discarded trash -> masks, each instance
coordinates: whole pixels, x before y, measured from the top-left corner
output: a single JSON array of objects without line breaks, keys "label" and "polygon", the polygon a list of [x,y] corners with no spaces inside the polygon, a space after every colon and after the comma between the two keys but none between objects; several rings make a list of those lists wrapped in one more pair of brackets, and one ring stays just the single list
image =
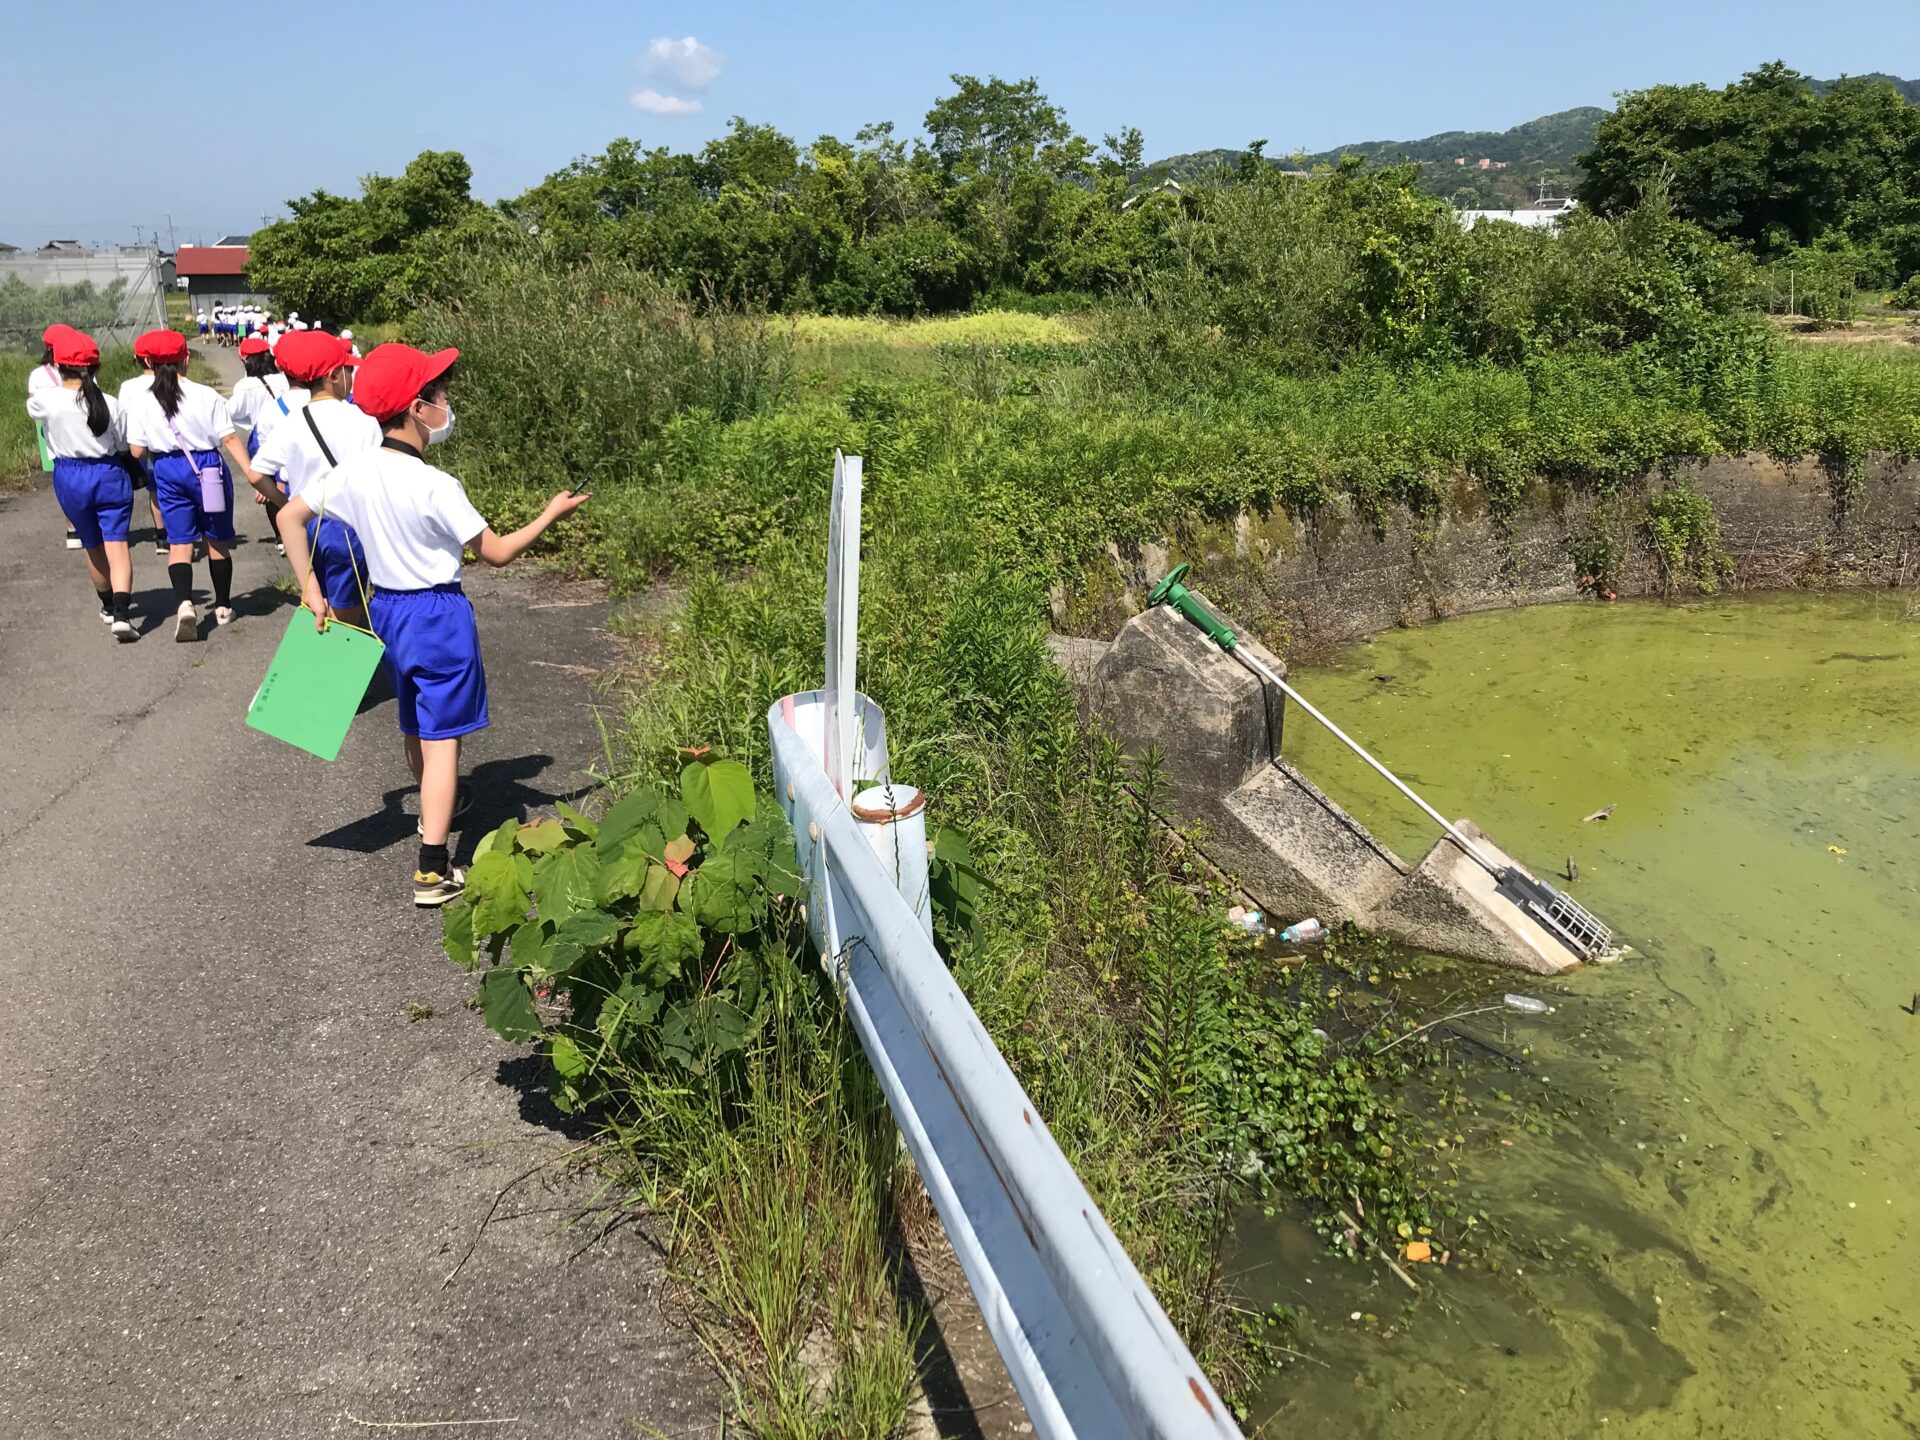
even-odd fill
[{"label": "discarded trash", "polygon": [[1616,804],[1610,804],[1594,812],[1583,818],[1583,823],[1588,823],[1607,820],[1616,808]]},{"label": "discarded trash", "polygon": [[1236,905],[1227,912],[1228,923],[1246,934],[1258,938],[1269,932],[1264,917],[1260,911]]},{"label": "discarded trash", "polygon": [[1310,917],[1286,928],[1280,932],[1280,940],[1290,944],[1305,944],[1317,942],[1326,936],[1326,928],[1317,918]]},{"label": "discarded trash", "polygon": [[1569,856],[1566,860],[1564,875],[1569,883],[1576,882],[1579,874],[1577,865],[1573,857]]},{"label": "discarded trash", "polygon": [[1830,844],[1827,848],[1829,852],[1837,856],[1844,856],[1847,852],[1845,848]]},{"label": "discarded trash", "polygon": [[1544,1001],[1530,996],[1512,993],[1503,996],[1504,1004],[1509,1008],[1526,1014],[1545,1014],[1551,1009]]},{"label": "discarded trash", "polygon": [[1423,1240],[1413,1240],[1406,1243],[1404,1247],[1404,1258],[1410,1262],[1430,1262],[1432,1258],[1432,1248],[1430,1242]]}]

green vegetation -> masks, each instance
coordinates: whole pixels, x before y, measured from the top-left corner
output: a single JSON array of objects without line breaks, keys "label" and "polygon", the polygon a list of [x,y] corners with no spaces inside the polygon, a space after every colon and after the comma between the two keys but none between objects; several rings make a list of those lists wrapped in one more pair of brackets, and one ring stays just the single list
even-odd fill
[{"label": "green vegetation", "polygon": [[1882,78],[1847,79],[1819,86],[1782,64],[1773,62],[1720,91],[1702,85],[1657,87],[1625,95],[1618,110],[1599,125],[1591,149],[1580,157],[1587,174],[1577,192],[1584,204],[1612,214],[1637,206],[1657,186],[1669,196],[1677,214],[1771,262],[1814,251],[1865,287],[1897,287],[1920,271],[1920,110],[1909,93]]},{"label": "green vegetation", "polygon": [[[299,213],[263,250],[300,291],[271,286],[300,309],[407,315],[408,339],[460,348],[460,428],[446,455],[497,529],[519,524],[559,482],[596,493],[558,558],[628,590],[668,581],[681,601],[648,637],[649,681],[628,718],[614,810],[494,835],[475,866],[474,901],[449,917],[454,953],[488,960],[478,1002],[498,1030],[543,1045],[556,1102],[602,1123],[619,1173],[667,1224],[676,1269],[743,1412],[763,1434],[890,1434],[910,1394],[919,1316],[893,1297],[896,1237],[925,1223],[925,1200],[901,1169],[874,1086],[787,914],[784,850],[739,777],[767,782],[766,704],[817,682],[828,464],[836,446],[865,456],[862,684],[887,710],[895,773],[925,788],[978,886],[939,931],[957,978],[1188,1341],[1226,1393],[1244,1396],[1264,1353],[1222,1262],[1234,1208],[1263,1193],[1338,1232],[1350,1207],[1383,1244],[1417,1233],[1466,1258],[1474,1243],[1393,1091],[1420,1046],[1380,1052],[1314,966],[1286,973],[1222,924],[1225,888],[1151,813],[1156,777],[1084,727],[1044,644],[1050,589],[1074,607],[1112,574],[1107,548],[1192,535],[1240,515],[1321,518],[1345,504],[1375,529],[1432,524],[1468,482],[1502,518],[1540,474],[1644,509],[1645,523],[1574,542],[1597,590],[1631,544],[1649,547],[1676,588],[1710,588],[1723,574],[1715,518],[1698,494],[1645,480],[1673,459],[1750,450],[1824,457],[1843,496],[1869,450],[1920,452],[1920,363],[1786,347],[1753,307],[1765,277],[1744,245],[1702,229],[1661,189],[1550,231],[1460,227],[1410,170],[1346,161],[1313,178],[1283,174],[1252,147],[1226,172],[1128,204],[1138,133],[1089,145],[1032,84],[958,78],[911,148],[883,126],[807,148],[743,120],[696,156],[618,142],[491,213],[449,183],[418,228],[385,231],[377,284],[354,293],[325,237],[394,211],[386,181]],[[1364,986],[1391,972],[1361,937],[1343,937],[1325,960]],[[722,774],[735,805],[708,818],[692,788]],[[1092,313],[1064,319],[1033,298],[1092,296]],[[726,758],[686,766],[684,745]]]},{"label": "green vegetation", "polygon": [[129,281],[122,276],[101,287],[89,281],[47,286],[31,286],[17,275],[0,276],[0,350],[40,352],[42,331],[57,320],[88,332],[114,325]]}]

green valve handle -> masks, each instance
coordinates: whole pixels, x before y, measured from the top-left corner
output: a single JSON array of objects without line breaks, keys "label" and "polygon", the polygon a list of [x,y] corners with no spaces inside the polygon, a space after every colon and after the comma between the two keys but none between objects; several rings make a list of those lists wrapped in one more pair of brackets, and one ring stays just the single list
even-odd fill
[{"label": "green valve handle", "polygon": [[1189,563],[1180,563],[1148,594],[1149,607],[1167,604],[1200,629],[1224,650],[1231,651],[1237,646],[1237,637],[1232,629],[1206,606],[1182,583],[1190,568]]}]

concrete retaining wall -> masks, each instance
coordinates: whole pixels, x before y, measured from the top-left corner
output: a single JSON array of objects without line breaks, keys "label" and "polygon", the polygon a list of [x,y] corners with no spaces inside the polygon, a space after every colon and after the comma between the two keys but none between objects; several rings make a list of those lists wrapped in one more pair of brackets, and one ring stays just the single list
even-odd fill
[{"label": "concrete retaining wall", "polygon": [[1619,566],[1612,586],[1619,595],[1663,594],[1670,585],[1641,533],[1649,497],[1682,481],[1710,499],[1719,518],[1722,545],[1735,569],[1727,589],[1908,585],[1920,580],[1920,464],[1896,457],[1871,457],[1859,484],[1850,488],[1817,461],[1781,463],[1761,454],[1680,463],[1596,505],[1592,491],[1540,479],[1507,522],[1496,521],[1477,482],[1462,478],[1437,522],[1399,508],[1379,532],[1341,501],[1311,518],[1242,515],[1234,523],[1198,526],[1160,546],[1110,550],[1111,574],[1097,575],[1083,594],[1055,596],[1055,625],[1072,633],[1106,638],[1117,632],[1174,560],[1189,560],[1216,604],[1295,659],[1308,659],[1380,630],[1475,611],[1591,598],[1574,558],[1600,534],[1610,537]]}]

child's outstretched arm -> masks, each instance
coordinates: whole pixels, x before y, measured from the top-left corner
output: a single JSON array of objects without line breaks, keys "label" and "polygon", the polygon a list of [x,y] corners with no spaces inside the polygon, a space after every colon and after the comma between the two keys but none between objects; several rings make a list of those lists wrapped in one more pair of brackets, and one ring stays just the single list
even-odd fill
[{"label": "child's outstretched arm", "polygon": [[536,520],[505,536],[497,535],[489,526],[470,542],[476,554],[489,565],[499,567],[509,564],[523,553],[553,524],[583,505],[590,497],[590,493],[562,491],[552,497]]}]

